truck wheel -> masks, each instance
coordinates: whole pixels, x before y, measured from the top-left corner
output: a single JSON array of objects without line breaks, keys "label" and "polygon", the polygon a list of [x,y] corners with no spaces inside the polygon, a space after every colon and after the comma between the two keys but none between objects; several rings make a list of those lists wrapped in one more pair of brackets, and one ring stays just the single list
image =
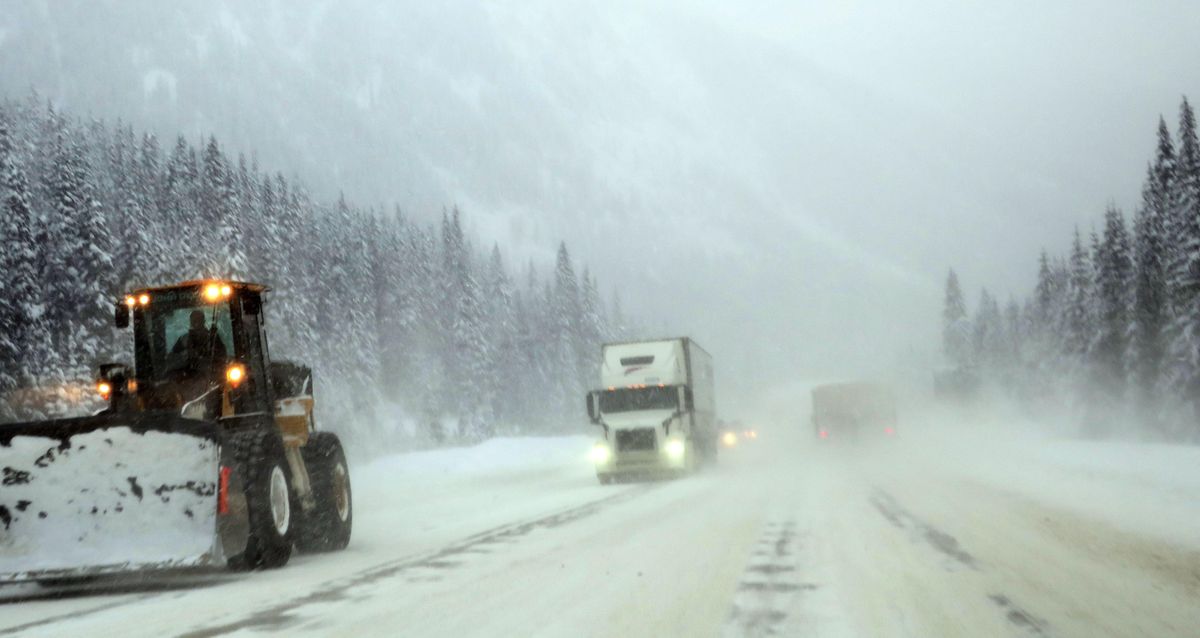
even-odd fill
[{"label": "truck wheel", "polygon": [[328,432],[318,432],[311,435],[306,445],[300,449],[308,471],[316,504],[314,509],[307,514],[299,532],[298,545],[301,550],[309,552],[333,551],[345,549],[350,541],[353,519],[352,495],[349,473],[343,449],[336,435]]},{"label": "truck wheel", "polygon": [[242,554],[228,559],[231,568],[244,570],[282,567],[291,557],[296,519],[289,469],[282,442],[276,431],[256,430],[233,433],[229,438],[236,464],[235,471],[241,471],[244,486],[250,529],[246,548]]}]

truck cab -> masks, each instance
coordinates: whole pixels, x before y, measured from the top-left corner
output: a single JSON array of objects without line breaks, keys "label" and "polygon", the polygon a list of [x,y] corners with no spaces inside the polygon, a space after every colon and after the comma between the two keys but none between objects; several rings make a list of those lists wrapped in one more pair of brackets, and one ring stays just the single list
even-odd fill
[{"label": "truck cab", "polygon": [[601,439],[594,446],[592,454],[598,478],[602,484],[624,477],[643,475],[678,475],[688,473],[702,463],[715,460],[717,446],[711,357],[688,338],[676,338],[651,341],[615,343],[602,345],[600,377],[602,388],[588,394],[588,411],[591,421],[602,428]]}]

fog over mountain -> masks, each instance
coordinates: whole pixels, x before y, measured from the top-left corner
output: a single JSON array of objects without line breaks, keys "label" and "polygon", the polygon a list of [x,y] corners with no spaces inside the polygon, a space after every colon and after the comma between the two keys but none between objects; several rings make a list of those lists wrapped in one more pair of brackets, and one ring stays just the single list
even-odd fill
[{"label": "fog over mountain", "polygon": [[13,98],[32,89],[75,113],[124,120],[167,136],[217,134],[235,151],[255,151],[260,165],[299,175],[329,201],[341,191],[358,203],[395,203],[424,220],[457,203],[480,243],[498,242],[513,256],[548,264],[562,238],[654,333],[687,333],[706,345],[718,360],[720,399],[733,411],[782,378],[861,376],[904,361],[935,361],[945,268],[955,265],[969,290],[984,284],[1003,300],[1031,288],[1042,244],[1062,253],[1073,227],[1098,225],[1106,202],[1133,209],[1160,112],[1170,120],[1181,94],[1200,95],[1195,36],[1200,30],[1200,8],[1193,2],[964,3],[944,0],[884,9],[863,3],[579,2],[387,2],[306,0],[263,2],[77,2],[0,0],[0,91]]}]

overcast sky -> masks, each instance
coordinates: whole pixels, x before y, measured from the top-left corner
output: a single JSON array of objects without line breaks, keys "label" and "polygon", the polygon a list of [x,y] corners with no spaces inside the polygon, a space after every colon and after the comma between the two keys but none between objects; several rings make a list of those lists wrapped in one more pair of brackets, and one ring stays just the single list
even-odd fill
[{"label": "overcast sky", "polygon": [[11,95],[32,85],[77,112],[123,118],[164,133],[217,134],[239,150],[256,149],[265,166],[296,172],[331,197],[340,188],[360,203],[397,202],[417,217],[432,218],[447,203],[460,204],[480,242],[499,241],[513,259],[547,261],[561,238],[657,333],[691,333],[717,356],[726,405],[742,410],[759,389],[786,379],[863,376],[937,351],[942,286],[947,267],[957,267],[973,304],[983,284],[1003,299],[1030,290],[1040,248],[1063,253],[1076,224],[1088,233],[1110,199],[1128,212],[1135,206],[1160,112],[1173,124],[1181,95],[1200,96],[1200,2],[695,2],[322,2],[201,2],[163,5],[0,1],[0,80]]}]

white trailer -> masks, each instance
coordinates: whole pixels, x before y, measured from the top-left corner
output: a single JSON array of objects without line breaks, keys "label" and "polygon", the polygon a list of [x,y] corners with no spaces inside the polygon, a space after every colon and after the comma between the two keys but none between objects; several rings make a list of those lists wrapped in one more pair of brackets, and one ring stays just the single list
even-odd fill
[{"label": "white trailer", "polygon": [[601,350],[600,389],[590,392],[587,399],[588,414],[592,421],[603,428],[602,439],[594,446],[592,454],[598,478],[602,484],[626,476],[688,473],[704,462],[716,462],[718,435],[715,413],[714,379],[712,357],[690,338],[678,338],[604,344]]}]

